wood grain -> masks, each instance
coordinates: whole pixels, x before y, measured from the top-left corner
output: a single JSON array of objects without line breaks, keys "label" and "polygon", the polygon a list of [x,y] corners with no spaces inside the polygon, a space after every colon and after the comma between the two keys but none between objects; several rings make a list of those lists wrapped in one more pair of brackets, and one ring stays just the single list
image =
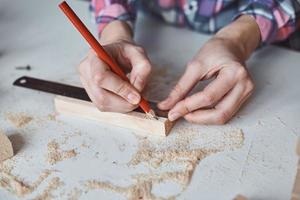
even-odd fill
[{"label": "wood grain", "polygon": [[58,114],[66,114],[78,116],[84,118],[98,121],[98,122],[110,124],[112,125],[135,130],[142,133],[150,133],[150,135],[163,136],[167,136],[175,123],[169,121],[167,118],[161,117],[157,119],[152,118],[143,113],[135,112],[135,111],[128,113],[104,112],[99,111],[91,102],[84,101],[72,98],[60,96],[56,96],[54,102],[55,100],[55,108]]}]

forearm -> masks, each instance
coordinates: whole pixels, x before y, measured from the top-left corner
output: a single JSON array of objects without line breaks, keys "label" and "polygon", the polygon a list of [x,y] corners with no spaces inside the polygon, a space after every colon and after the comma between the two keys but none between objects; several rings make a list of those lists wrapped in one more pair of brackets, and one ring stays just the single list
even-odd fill
[{"label": "forearm", "polygon": [[117,20],[111,22],[105,26],[101,34],[100,41],[100,43],[104,45],[107,44],[121,40],[132,41],[133,39],[133,35],[131,27],[126,23],[126,22]]},{"label": "forearm", "polygon": [[254,18],[250,16],[244,15],[237,19],[232,23],[222,29],[218,32],[217,33],[215,37],[218,38],[222,39],[226,39],[232,42],[237,48],[238,53],[241,60],[245,61],[258,46],[260,42],[261,39],[260,32],[259,28]]}]

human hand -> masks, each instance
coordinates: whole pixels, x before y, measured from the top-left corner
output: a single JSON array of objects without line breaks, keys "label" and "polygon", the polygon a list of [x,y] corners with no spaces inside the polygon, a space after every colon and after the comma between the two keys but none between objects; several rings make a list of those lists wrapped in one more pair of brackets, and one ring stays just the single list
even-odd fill
[{"label": "human hand", "polygon": [[102,111],[127,112],[136,108],[141,99],[140,93],[145,86],[146,82],[151,70],[151,64],[145,52],[141,47],[136,45],[131,39],[126,38],[126,39],[113,38],[107,39],[106,37],[103,47],[110,56],[123,68],[124,72],[130,72],[130,83],[126,82],[113,72],[110,70],[109,66],[97,57],[96,53],[92,50],[90,50],[86,58],[79,64],[80,79],[89,96],[98,109]]},{"label": "human hand", "polygon": [[[169,95],[168,98],[158,104],[159,108],[163,110],[169,110],[168,118],[173,121],[183,116],[188,122],[203,124],[225,124],[236,113],[241,106],[250,96],[254,89],[254,84],[245,66],[245,60],[258,44],[259,38],[254,43],[247,46],[240,46],[241,41],[231,38],[225,37],[228,33],[226,29],[226,32],[215,36],[206,43],[187,66],[185,72]],[[215,79],[205,87],[202,91],[187,97],[188,93],[201,81],[205,80],[213,78]]]}]

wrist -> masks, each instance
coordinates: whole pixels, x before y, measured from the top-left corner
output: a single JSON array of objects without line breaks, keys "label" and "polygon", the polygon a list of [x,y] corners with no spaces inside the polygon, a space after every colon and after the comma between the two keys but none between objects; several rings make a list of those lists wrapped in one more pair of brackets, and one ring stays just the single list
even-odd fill
[{"label": "wrist", "polygon": [[133,33],[131,28],[127,23],[123,21],[115,20],[106,25],[101,33],[100,42],[100,43],[104,45],[112,43],[119,41],[133,41]]},{"label": "wrist", "polygon": [[219,31],[217,33],[215,37],[217,38],[224,39],[228,40],[233,44],[239,49],[241,57],[243,57],[241,59],[245,61],[258,46],[260,42],[261,39],[260,32],[259,28],[254,18],[250,16],[246,15],[242,15],[232,23],[225,27]]}]

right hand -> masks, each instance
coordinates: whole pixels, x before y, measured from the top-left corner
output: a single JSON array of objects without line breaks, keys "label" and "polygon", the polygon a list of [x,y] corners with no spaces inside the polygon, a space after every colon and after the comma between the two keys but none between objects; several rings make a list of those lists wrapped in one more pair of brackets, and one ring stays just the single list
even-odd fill
[{"label": "right hand", "polygon": [[121,112],[128,112],[133,110],[137,107],[141,99],[140,93],[144,88],[151,70],[151,64],[144,50],[130,41],[126,40],[119,40],[102,46],[105,50],[119,65],[124,71],[130,72],[130,83],[123,80],[117,75],[111,71],[108,65],[98,58],[97,54],[92,50],[89,51],[87,57],[81,62],[79,66],[80,78],[83,85],[89,96],[98,109],[102,111]]}]

